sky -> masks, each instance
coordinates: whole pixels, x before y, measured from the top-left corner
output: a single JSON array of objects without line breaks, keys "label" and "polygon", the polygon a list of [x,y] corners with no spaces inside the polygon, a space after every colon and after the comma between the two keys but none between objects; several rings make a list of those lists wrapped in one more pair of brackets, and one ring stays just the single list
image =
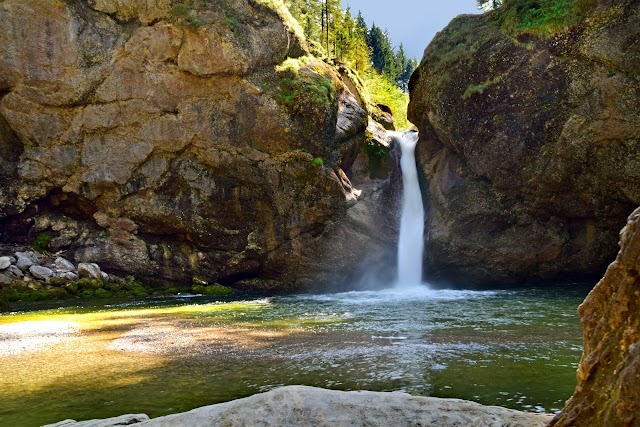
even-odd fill
[{"label": "sky", "polygon": [[395,49],[402,43],[408,57],[416,57],[420,62],[424,50],[436,33],[445,27],[452,18],[460,14],[479,13],[476,0],[342,0],[343,9],[350,5],[352,14],[355,17],[360,9],[370,29],[372,22],[383,29],[388,29]]}]

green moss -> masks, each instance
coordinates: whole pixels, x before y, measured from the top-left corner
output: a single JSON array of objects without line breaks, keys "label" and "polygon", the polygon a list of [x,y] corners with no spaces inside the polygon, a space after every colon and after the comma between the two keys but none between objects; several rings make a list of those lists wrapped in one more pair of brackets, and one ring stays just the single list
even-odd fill
[{"label": "green moss", "polygon": [[378,161],[385,157],[388,152],[388,148],[383,145],[376,140],[372,139],[370,135],[368,135],[363,146],[363,151],[369,160],[370,161]]},{"label": "green moss", "polygon": [[498,21],[502,29],[512,35],[527,33],[543,37],[549,37],[560,32],[581,21],[589,10],[596,5],[594,0],[507,0],[502,7],[497,10]]},{"label": "green moss", "polygon": [[36,251],[40,253],[46,253],[49,249],[50,243],[53,236],[48,232],[43,232],[38,234],[32,242],[31,247]]},{"label": "green moss", "polygon": [[486,81],[479,84],[470,84],[465,91],[461,97],[466,100],[475,94],[481,94],[489,87],[494,84],[498,83],[502,80],[502,76],[498,76],[490,81]]},{"label": "green moss", "polygon": [[10,311],[9,298],[8,293],[3,289],[1,290],[0,291],[0,313],[4,312],[8,312]]},{"label": "green moss", "polygon": [[77,284],[80,290],[93,290],[101,288],[103,286],[103,282],[100,280],[91,279],[87,278],[82,278],[77,281]]},{"label": "green moss", "polygon": [[135,297],[145,297],[149,296],[149,292],[141,283],[134,280],[134,281],[129,282],[126,284],[126,288],[128,288],[129,293]]},{"label": "green moss", "polygon": [[194,29],[202,25],[202,22],[198,19],[190,5],[183,3],[175,3],[170,12],[170,16],[172,21],[177,24],[185,26],[191,29]]},{"label": "green moss", "polygon": [[323,74],[323,68],[317,64],[317,60],[309,57],[304,57],[293,59],[289,58],[276,67],[278,79],[275,98],[278,103],[284,106],[292,113],[304,114],[309,108],[323,110],[328,109],[335,99],[335,89],[332,81]]},{"label": "green moss", "polygon": [[64,285],[64,289],[70,294],[73,295],[77,293],[78,291],[78,284],[74,282],[70,282]]},{"label": "green moss", "polygon": [[112,295],[108,290],[104,289],[100,288],[102,289],[97,289],[95,292],[95,296],[98,298],[107,298],[112,296]]},{"label": "green moss", "polygon": [[49,284],[53,286],[61,287],[66,285],[66,284],[70,282],[68,279],[59,277],[56,277],[49,279]]},{"label": "green moss", "polygon": [[209,296],[222,296],[232,294],[234,290],[228,287],[217,284],[213,284],[211,285],[192,285],[192,292],[196,294],[201,294]]},{"label": "green moss", "polygon": [[313,157],[312,164],[314,166],[319,167],[324,165],[324,161],[322,157],[315,157],[314,159]]}]

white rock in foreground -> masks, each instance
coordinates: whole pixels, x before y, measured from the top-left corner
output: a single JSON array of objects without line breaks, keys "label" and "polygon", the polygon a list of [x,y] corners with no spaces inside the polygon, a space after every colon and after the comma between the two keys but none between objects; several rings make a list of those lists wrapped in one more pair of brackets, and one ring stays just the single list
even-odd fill
[{"label": "white rock in foreground", "polygon": [[[136,426],[172,427],[177,426],[276,426],[280,427],[319,426],[425,426],[450,427],[454,426],[531,427],[543,427],[552,419],[554,415],[526,413],[495,406],[486,406],[463,400],[413,396],[403,393],[388,393],[364,391],[343,392],[304,386],[288,386],[241,399],[195,409],[191,411],[135,423]],[[116,426],[114,419],[77,422],[68,420],[48,427],[105,427]]]}]

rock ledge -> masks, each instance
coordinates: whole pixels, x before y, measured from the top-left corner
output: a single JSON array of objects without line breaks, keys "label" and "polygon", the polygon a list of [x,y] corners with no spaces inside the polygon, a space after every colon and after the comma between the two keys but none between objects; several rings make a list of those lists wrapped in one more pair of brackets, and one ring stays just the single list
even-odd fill
[{"label": "rock ledge", "polygon": [[413,396],[399,392],[389,393],[365,391],[344,392],[304,386],[287,386],[264,393],[237,400],[195,409],[188,412],[147,420],[141,415],[124,416],[102,420],[94,420],[79,422],[68,420],[53,424],[47,427],[104,427],[120,425],[126,417],[128,424],[134,423],[141,426],[174,426],[179,425],[204,426],[341,426],[345,425],[380,426],[478,426],[530,427],[547,425],[553,415],[526,413],[495,406],[486,406],[463,400]]}]

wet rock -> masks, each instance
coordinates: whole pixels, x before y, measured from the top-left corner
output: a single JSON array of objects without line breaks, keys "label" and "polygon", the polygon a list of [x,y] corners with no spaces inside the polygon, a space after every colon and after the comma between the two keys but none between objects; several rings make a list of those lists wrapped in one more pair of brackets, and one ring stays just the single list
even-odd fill
[{"label": "wet rock", "polygon": [[102,279],[102,273],[98,264],[92,263],[79,263],[77,273],[80,278],[92,279],[96,280],[98,279]]},{"label": "wet rock", "polygon": [[59,272],[70,272],[75,270],[75,266],[69,261],[64,258],[60,257],[57,257],[54,262],[55,269]]},{"label": "wet rock", "polygon": [[30,274],[36,279],[45,280],[49,279],[54,276],[54,271],[46,267],[37,265],[32,265],[29,269]]},{"label": "wet rock", "polygon": [[0,258],[0,270],[4,270],[10,267],[11,265],[11,261],[9,257],[5,256],[1,257]]}]

